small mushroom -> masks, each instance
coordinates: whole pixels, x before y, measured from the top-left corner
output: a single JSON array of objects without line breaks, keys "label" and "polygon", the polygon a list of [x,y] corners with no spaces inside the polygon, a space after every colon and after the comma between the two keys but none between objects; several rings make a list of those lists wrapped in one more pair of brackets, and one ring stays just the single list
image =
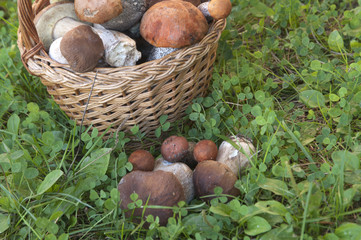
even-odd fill
[{"label": "small mushroom", "polygon": [[150,152],[145,150],[140,149],[131,153],[131,154],[128,159],[129,162],[132,163],[133,167],[133,171],[139,170],[144,171],[153,171],[155,165],[155,161],[154,158]]},{"label": "small mushroom", "polygon": [[98,34],[94,33],[90,26],[86,25],[80,25],[65,34],[60,43],[60,50],[62,55],[66,59],[69,64],[71,69],[75,71],[80,73],[90,71],[94,69],[98,62],[103,56],[104,52],[104,48],[103,43],[101,39]]},{"label": "small mushroom", "polygon": [[119,183],[118,188],[120,195],[121,204],[120,206],[122,210],[128,209],[128,204],[132,202],[129,196],[133,193],[138,194],[138,199],[142,200],[143,205],[139,208],[134,209],[134,211],[126,211],[125,214],[128,217],[133,216],[134,220],[139,222],[139,218],[144,216],[144,220],[149,215],[158,216],[160,225],[166,225],[169,217],[173,216],[173,209],[155,208],[148,208],[147,206],[153,205],[160,206],[166,206],[171,207],[176,206],[178,202],[186,200],[182,186],[177,178],[172,173],[159,170],[151,172],[141,171],[133,171],[124,176]]},{"label": "small mushroom", "polygon": [[203,13],[207,20],[208,21],[213,20],[211,19],[217,20],[226,18],[230,13],[232,8],[232,4],[231,4],[230,0],[211,0],[208,2],[204,2],[199,5],[198,4],[198,9]]},{"label": "small mushroom", "polygon": [[166,1],[158,2],[148,9],[141,20],[140,33],[143,38],[152,45],[156,47],[169,48],[173,48],[177,49],[197,43],[205,36],[208,30],[208,24],[205,18],[198,8],[192,4],[185,1],[168,0]]},{"label": "small mushroom", "polygon": [[[35,25],[40,38],[43,43],[45,49],[48,50],[51,44],[54,40],[64,36],[66,33],[74,28],[85,24],[77,19],[74,8],[74,4],[69,2],[60,2],[48,6],[38,13],[34,20]],[[119,32],[107,30],[103,28],[92,28],[99,36],[102,39],[105,50],[105,60],[110,66],[117,67],[135,65],[141,56],[141,52],[137,51],[135,41],[124,34]]]},{"label": "small mushroom", "polygon": [[166,161],[173,162],[180,162],[187,155],[189,146],[188,142],[185,137],[179,136],[171,136],[166,139],[163,142],[161,146],[161,153],[163,157]]},{"label": "small mushroom", "polygon": [[79,19],[83,21],[100,24],[104,23],[121,14],[123,10],[121,0],[86,0],[88,1],[80,0],[75,0],[74,3],[75,7],[75,11]]},{"label": "small mushroom", "polygon": [[218,150],[216,144],[211,140],[201,140],[195,145],[193,153],[194,157],[195,160],[199,162],[207,160],[215,160],[217,156]]},{"label": "small mushroom", "polygon": [[193,175],[193,171],[184,163],[179,162],[173,163],[171,163],[167,161],[162,158],[160,158],[156,160],[155,164],[154,171],[160,170],[173,173],[177,178],[181,184],[185,195],[186,201],[188,204],[194,198],[194,194]]},{"label": "small mushroom", "polygon": [[255,150],[255,149],[251,141],[242,137],[236,136],[230,138],[234,143],[241,148],[245,155],[242,152],[235,148],[229,143],[225,141],[220,145],[216,161],[207,160],[199,163],[196,167],[193,174],[193,179],[196,195],[203,198],[207,201],[214,197],[205,197],[205,196],[214,194],[214,188],[218,186],[222,188],[224,194],[236,196],[240,193],[239,190],[234,187],[234,185],[242,168],[243,168],[248,164],[251,157]]}]

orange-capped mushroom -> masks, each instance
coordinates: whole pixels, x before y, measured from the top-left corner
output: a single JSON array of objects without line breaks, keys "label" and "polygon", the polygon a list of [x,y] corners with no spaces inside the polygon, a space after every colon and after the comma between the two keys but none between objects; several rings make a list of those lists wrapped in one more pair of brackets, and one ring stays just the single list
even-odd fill
[{"label": "orange-capped mushroom", "polygon": [[208,24],[204,16],[200,10],[192,4],[185,1],[168,0],[157,3],[150,8],[148,10],[144,15],[141,21],[140,29],[140,33],[145,40],[154,46],[159,47],[164,47],[179,48],[194,44],[200,41],[206,34],[208,30]]}]

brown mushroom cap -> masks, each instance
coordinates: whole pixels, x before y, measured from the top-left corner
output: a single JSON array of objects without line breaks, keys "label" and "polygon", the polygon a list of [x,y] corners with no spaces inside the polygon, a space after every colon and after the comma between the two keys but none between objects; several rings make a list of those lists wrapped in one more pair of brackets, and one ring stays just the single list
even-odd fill
[{"label": "brown mushroom cap", "polygon": [[144,39],[154,46],[159,47],[166,47],[179,48],[197,43],[205,36],[208,30],[208,24],[205,18],[199,9],[192,4],[185,1],[168,0],[157,3],[150,8],[148,10],[143,16],[140,27],[140,33]]},{"label": "brown mushroom cap", "polygon": [[232,4],[231,4],[230,0],[212,0],[209,2],[208,9],[208,10],[211,16],[212,17],[216,20],[223,19],[227,17],[230,13],[232,8]]},{"label": "brown mushroom cap", "polygon": [[139,170],[144,171],[151,171],[153,170],[155,165],[155,162],[154,158],[150,152],[145,150],[140,149],[135,151],[129,156],[128,160],[133,166],[133,171]]},{"label": "brown mushroom cap", "polygon": [[[185,197],[182,186],[176,177],[172,173],[159,170],[154,172],[136,171],[129,173],[123,177],[118,186],[120,194],[121,203],[120,207],[123,209],[128,209],[128,204],[132,202],[129,196],[133,193],[138,193],[138,199],[142,199],[143,207],[146,203],[149,205],[170,206],[169,207],[175,206],[180,201],[185,201]],[[149,215],[158,216],[160,221],[160,225],[166,225],[168,218],[174,215],[172,209],[165,209],[147,208],[144,213],[145,218]],[[134,210],[133,217],[138,218],[142,216],[143,208],[138,208]],[[132,211],[126,211],[126,216],[129,217],[132,215]]]},{"label": "brown mushroom cap", "polygon": [[88,1],[80,0],[75,0],[74,4],[75,6],[75,11],[79,19],[83,21],[100,24],[104,23],[119,15],[123,10],[121,0],[86,0]]},{"label": "brown mushroom cap", "polygon": [[94,33],[90,26],[86,25],[82,25],[77,27],[66,33],[61,41],[60,46],[61,53],[68,62],[71,68],[72,69],[77,72],[85,72],[90,71],[95,68],[98,62],[104,54],[104,48],[103,43],[101,39],[98,34]]},{"label": "brown mushroom cap", "polygon": [[185,137],[179,136],[171,136],[164,140],[164,141],[161,146],[161,153],[164,159],[169,162],[180,162],[187,155],[189,146],[188,142]]},{"label": "brown mushroom cap", "polygon": [[[223,189],[223,194],[233,195],[234,196],[238,196],[241,192],[233,186],[237,180],[237,176],[233,174],[233,172],[225,165],[221,163],[214,161],[209,160],[205,161],[199,163],[195,169],[193,175],[193,181],[195,190],[195,194],[199,197],[201,197],[214,194],[214,188],[218,186]],[[207,202],[215,197],[205,197],[207,198],[201,198]]]},{"label": "brown mushroom cap", "polygon": [[195,145],[193,153],[195,160],[199,162],[207,160],[215,160],[217,156],[218,150],[216,144],[211,140],[201,140]]}]

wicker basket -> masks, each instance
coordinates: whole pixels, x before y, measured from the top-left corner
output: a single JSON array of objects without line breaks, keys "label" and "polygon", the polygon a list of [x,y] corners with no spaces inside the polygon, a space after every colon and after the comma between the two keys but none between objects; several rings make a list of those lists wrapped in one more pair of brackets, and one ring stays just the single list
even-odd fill
[{"label": "wicker basket", "polygon": [[[125,117],[129,116],[123,127],[122,131],[129,131],[134,125],[138,125],[141,132],[146,134],[147,138],[155,138],[155,131],[159,125],[159,117],[164,114],[168,115],[168,121],[173,122],[183,117],[185,110],[194,97],[203,96],[207,90],[213,69],[219,38],[226,24],[225,18],[212,24],[208,33],[200,43],[174,52],[160,59],[134,66],[115,68],[98,68],[92,72],[78,73],[71,70],[68,65],[59,64],[51,59],[45,51],[40,41],[33,23],[34,15],[49,4],[49,0],[36,0],[32,5],[31,0],[18,0],[18,14],[19,20],[18,45],[24,66],[32,74],[39,77],[62,110],[80,125],[88,98],[92,88],[92,92],[83,124],[95,126],[101,133],[111,125],[109,133],[114,132]],[[92,85],[96,74],[96,78],[93,89]]]}]

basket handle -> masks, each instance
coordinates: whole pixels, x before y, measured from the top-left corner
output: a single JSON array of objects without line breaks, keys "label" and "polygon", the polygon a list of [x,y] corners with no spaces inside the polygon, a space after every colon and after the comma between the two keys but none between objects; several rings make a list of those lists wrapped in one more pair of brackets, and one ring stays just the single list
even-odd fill
[{"label": "basket handle", "polygon": [[17,2],[19,25],[19,31],[21,32],[21,36],[22,46],[26,49],[22,53],[21,57],[25,67],[28,59],[32,57],[40,51],[45,50],[39,38],[35,25],[33,21],[35,16],[34,12],[36,13],[42,9],[45,6],[49,4],[49,0],[36,0],[32,6],[32,0],[18,0]]}]

